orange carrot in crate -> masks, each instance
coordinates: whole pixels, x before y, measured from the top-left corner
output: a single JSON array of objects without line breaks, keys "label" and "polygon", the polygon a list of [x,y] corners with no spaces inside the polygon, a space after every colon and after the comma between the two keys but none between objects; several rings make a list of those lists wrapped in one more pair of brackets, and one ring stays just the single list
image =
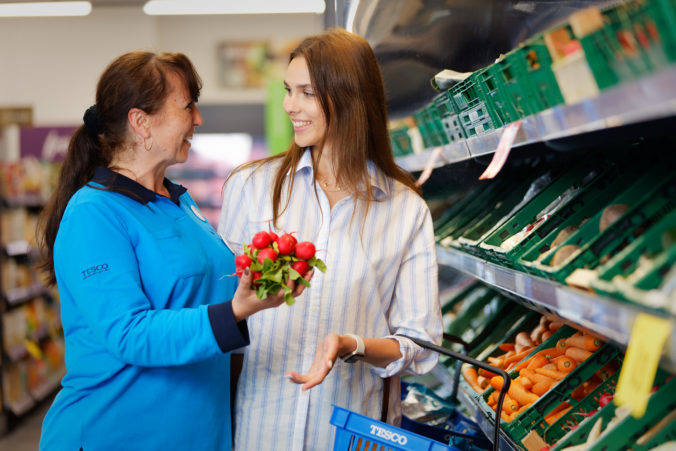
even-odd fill
[{"label": "orange carrot in crate", "polygon": [[531,347],[527,348],[526,348],[520,352],[516,353],[513,355],[509,357],[504,359],[503,364],[506,366],[510,365],[509,364],[518,362],[528,355],[531,352],[532,348]]},{"label": "orange carrot in crate", "polygon": [[478,368],[477,371],[478,375],[489,379],[498,375],[498,374],[495,373],[491,371],[482,368]]},{"label": "orange carrot in crate", "polygon": [[462,371],[462,373],[465,379],[474,390],[478,393],[482,393],[483,391],[478,381],[478,375],[476,370],[473,366],[465,365]]},{"label": "orange carrot in crate", "polygon": [[515,344],[513,343],[503,343],[498,346],[499,348],[500,349],[504,351],[513,351],[515,348]]},{"label": "orange carrot in crate", "polygon": [[560,411],[553,415],[549,415],[545,417],[545,421],[549,424],[551,425],[568,412],[571,408],[572,407],[567,407],[567,408]]},{"label": "orange carrot in crate", "polygon": [[548,331],[543,332],[541,338],[542,342],[546,341],[548,339],[553,335],[553,332],[550,330],[546,330]]},{"label": "orange carrot in crate", "polygon": [[558,381],[562,380],[568,374],[556,370],[552,370],[543,368],[536,368],[535,371],[537,373],[549,377]]},{"label": "orange carrot in crate", "polygon": [[599,339],[590,335],[574,335],[566,339],[567,347],[574,347],[584,349],[590,351],[595,351],[599,349],[603,342]]},{"label": "orange carrot in crate", "polygon": [[515,337],[515,352],[519,352],[526,348],[530,347],[531,348],[535,346],[528,333],[523,331],[518,333]]},{"label": "orange carrot in crate", "polygon": [[568,347],[565,352],[566,356],[578,362],[578,363],[584,361],[592,355],[592,352],[585,349],[580,348],[576,347]]},{"label": "orange carrot in crate", "polygon": [[542,396],[554,385],[556,381],[552,379],[548,378],[547,380],[538,381],[533,385],[531,389],[532,393],[538,396]]},{"label": "orange carrot in crate", "polygon": [[532,370],[536,368],[540,368],[545,365],[549,363],[549,359],[544,355],[540,354],[542,355],[537,355],[533,356],[533,357],[526,367],[527,369],[531,369]]},{"label": "orange carrot in crate", "polygon": [[560,356],[555,359],[558,371],[563,372],[569,372],[576,368],[577,362],[573,359],[569,357],[564,355],[565,356]]},{"label": "orange carrot in crate", "polygon": [[531,389],[533,385],[533,381],[527,377],[522,375],[521,375],[515,380],[519,383],[525,388],[529,391]]},{"label": "orange carrot in crate", "polygon": [[555,332],[563,326],[563,323],[559,321],[552,321],[551,323],[550,321],[548,328],[551,332]]},{"label": "orange carrot in crate", "polygon": [[504,383],[502,376],[496,376],[490,379],[490,385],[497,391],[501,390],[502,387]]},{"label": "orange carrot in crate", "polygon": [[526,390],[524,387],[517,383],[512,383],[509,388],[508,393],[513,400],[517,401],[521,405],[529,403],[533,403],[537,401],[539,397],[533,393]]},{"label": "orange carrot in crate", "polygon": [[519,410],[519,403],[514,400],[507,394],[504,399],[503,402],[502,407],[502,411],[510,415],[515,412]]}]

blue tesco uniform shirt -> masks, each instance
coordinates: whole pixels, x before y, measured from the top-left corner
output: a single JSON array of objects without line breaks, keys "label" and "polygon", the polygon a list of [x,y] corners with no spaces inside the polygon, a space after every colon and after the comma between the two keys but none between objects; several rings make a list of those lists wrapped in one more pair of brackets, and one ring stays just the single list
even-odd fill
[{"label": "blue tesco uniform shirt", "polygon": [[62,387],[44,420],[40,450],[144,450],[157,449],[180,450],[230,450],[231,444],[229,386],[229,350],[249,345],[249,336],[245,321],[235,322],[230,302],[238,281],[236,277],[222,277],[235,272],[234,256],[202,215],[185,188],[165,180],[171,199],[156,194],[133,181],[106,168],[98,168],[92,182],[75,193],[65,211],[54,246],[54,259],[66,348],[65,359],[67,372],[62,381]]}]

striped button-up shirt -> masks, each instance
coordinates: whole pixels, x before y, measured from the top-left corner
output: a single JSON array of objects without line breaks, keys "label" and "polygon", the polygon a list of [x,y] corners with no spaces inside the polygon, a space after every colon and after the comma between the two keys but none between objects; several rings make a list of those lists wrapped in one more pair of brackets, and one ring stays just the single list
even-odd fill
[{"label": "striped button-up shirt", "polygon": [[[331,208],[324,192],[313,184],[311,154],[308,149],[297,166],[290,203],[278,222],[278,232],[294,232],[299,241],[312,241],[318,250],[317,254],[327,265],[326,273],[315,271],[311,284],[293,305],[258,312],[248,319],[251,344],[244,349],[244,363],[237,390],[235,414],[235,448],[242,450],[331,450],[336,429],[330,423],[332,403],[376,419],[381,418],[384,378],[393,376],[388,409],[388,423],[397,424],[401,417],[399,375],[407,372],[421,374],[431,370],[437,362],[438,355],[394,334],[408,335],[441,344],[442,326],[438,294],[437,264],[432,222],[429,210],[423,199],[402,184],[386,177],[369,162],[370,181],[379,202],[372,202],[364,222],[361,207],[352,196],[340,200]],[[242,245],[250,242],[256,232],[267,229],[272,217],[271,195],[273,178],[279,164],[278,160],[254,170],[249,169],[236,173],[225,186],[223,206],[218,231],[235,253],[241,253]],[[399,341],[402,357],[382,369],[360,361],[350,365],[339,359],[321,385],[305,391],[284,377],[286,371],[308,372],[317,347],[328,333],[351,333],[370,338],[393,338]]]}]

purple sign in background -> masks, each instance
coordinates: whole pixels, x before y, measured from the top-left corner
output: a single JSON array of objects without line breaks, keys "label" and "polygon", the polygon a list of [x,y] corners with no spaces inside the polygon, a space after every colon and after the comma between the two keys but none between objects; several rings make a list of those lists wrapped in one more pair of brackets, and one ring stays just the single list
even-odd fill
[{"label": "purple sign in background", "polygon": [[62,161],[66,154],[71,135],[78,128],[75,126],[65,126],[61,127],[44,127],[22,128],[20,131],[20,158],[33,157],[46,161]]}]

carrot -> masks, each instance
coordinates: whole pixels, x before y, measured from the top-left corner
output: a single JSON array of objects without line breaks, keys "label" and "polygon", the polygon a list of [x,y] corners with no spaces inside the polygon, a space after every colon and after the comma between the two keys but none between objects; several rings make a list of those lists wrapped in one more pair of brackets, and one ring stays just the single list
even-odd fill
[{"label": "carrot", "polygon": [[505,397],[503,401],[502,410],[504,412],[508,414],[511,414],[519,410],[519,403],[513,400],[509,395],[505,395]]},{"label": "carrot", "polygon": [[541,338],[542,342],[544,342],[548,339],[553,335],[553,332],[550,330],[546,330],[548,331],[543,332]]},{"label": "carrot", "polygon": [[550,362],[550,363],[547,364],[542,366],[541,368],[547,370],[551,370],[558,371],[557,368],[556,364]]},{"label": "carrot", "polygon": [[552,380],[554,379],[548,379],[550,380],[545,380],[536,382],[532,387],[531,390],[535,395],[540,396],[544,395],[552,386],[556,381]]},{"label": "carrot", "polygon": [[551,332],[555,332],[563,326],[563,323],[559,321],[552,321],[551,323],[550,321],[548,328]]},{"label": "carrot", "polygon": [[503,368],[503,358],[492,357],[488,356],[486,360],[491,365],[499,368]]},{"label": "carrot", "polygon": [[509,364],[518,362],[528,355],[530,352],[532,348],[530,347],[526,348],[520,352],[516,353],[508,358],[505,358],[503,362],[505,366],[509,365]]},{"label": "carrot", "polygon": [[583,361],[590,357],[593,354],[590,351],[576,347],[568,347],[565,352],[566,356],[578,362],[578,363]]},{"label": "carrot", "polygon": [[500,391],[504,383],[503,378],[500,376],[496,376],[490,379],[490,384],[495,390]]},{"label": "carrot", "polygon": [[536,373],[541,374],[556,380],[559,381],[563,379],[568,374],[556,370],[552,370],[541,368],[536,368],[535,371]]},{"label": "carrot", "polygon": [[510,385],[508,392],[511,398],[518,402],[521,406],[528,403],[533,403],[537,401],[539,397],[531,392],[527,391],[524,387],[519,384],[514,383]]},{"label": "carrot", "polygon": [[525,388],[528,390],[532,388],[533,384],[533,381],[525,376],[520,376],[515,380],[517,381]]},{"label": "carrot", "polygon": [[531,361],[527,366],[526,368],[532,370],[536,368],[539,368],[549,363],[549,359],[544,355],[535,355],[531,360]]},{"label": "carrot", "polygon": [[511,416],[507,414],[503,411],[502,413],[501,411],[501,419],[506,422],[511,422]]},{"label": "carrot", "polygon": [[484,390],[490,385],[489,383],[489,379],[483,376],[479,375],[477,378],[478,385]]},{"label": "carrot", "polygon": [[577,365],[576,361],[566,355],[557,357],[556,362],[558,371],[563,372],[569,372],[573,370]]},{"label": "carrot", "polygon": [[478,375],[476,369],[469,365],[467,365],[463,368],[462,373],[465,379],[469,384],[477,393],[481,393],[484,391],[479,384],[477,379]]},{"label": "carrot", "polygon": [[528,403],[521,406],[520,407],[516,414],[517,416],[522,413],[532,405],[532,403]]},{"label": "carrot", "polygon": [[497,374],[493,372],[486,370],[482,368],[479,368],[477,371],[478,375],[489,379],[493,377],[497,376]]},{"label": "carrot", "polygon": [[515,349],[515,344],[513,343],[503,343],[499,345],[499,349],[506,351],[510,351]]},{"label": "carrot", "polygon": [[597,338],[590,335],[582,335],[578,336],[574,335],[566,339],[567,347],[574,347],[584,349],[588,351],[595,351],[599,349],[603,342]]},{"label": "carrot", "polygon": [[561,353],[563,353],[565,350],[567,346],[567,344],[566,339],[563,338],[558,340],[555,347]]},{"label": "carrot", "polygon": [[542,322],[537,326],[531,331],[530,336],[531,341],[535,344],[540,344],[542,339],[541,337],[545,330],[547,330],[546,326],[545,326]]},{"label": "carrot", "polygon": [[571,408],[572,407],[568,407],[568,408],[562,410],[553,415],[549,415],[545,417],[545,421],[549,424],[551,425],[568,412]]}]

